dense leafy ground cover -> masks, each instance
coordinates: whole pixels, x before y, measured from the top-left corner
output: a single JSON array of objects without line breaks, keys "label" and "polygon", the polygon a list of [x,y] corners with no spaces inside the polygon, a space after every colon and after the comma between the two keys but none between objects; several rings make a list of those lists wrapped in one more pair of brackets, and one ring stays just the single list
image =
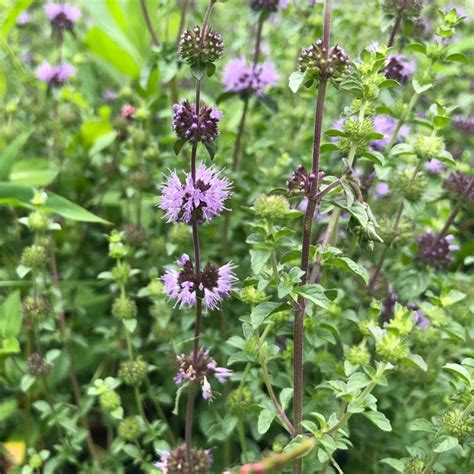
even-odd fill
[{"label": "dense leafy ground cover", "polygon": [[474,469],[472,418],[474,406],[473,302],[473,189],[472,5],[438,0],[330,1],[238,0],[84,0],[76,3],[0,0],[0,245],[0,471],[7,473],[343,473],[472,473]]}]

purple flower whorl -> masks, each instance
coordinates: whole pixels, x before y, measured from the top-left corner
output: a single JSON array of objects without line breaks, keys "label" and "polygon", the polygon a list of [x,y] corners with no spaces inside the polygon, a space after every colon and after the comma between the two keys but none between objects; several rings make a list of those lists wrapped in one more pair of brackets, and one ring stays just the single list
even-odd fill
[{"label": "purple flower whorl", "polygon": [[387,78],[396,80],[402,84],[405,84],[411,77],[414,73],[416,69],[416,65],[414,61],[408,59],[405,55],[401,54],[394,54],[389,56],[388,57],[388,63],[384,70],[384,73]]},{"label": "purple flower whorl", "polygon": [[62,3],[58,4],[49,2],[51,3],[46,4],[44,8],[53,29],[59,32],[66,31],[72,31],[76,23],[79,19],[81,15],[80,10],[76,7],[72,6]]},{"label": "purple flower whorl", "polygon": [[417,259],[435,268],[442,268],[448,266],[452,261],[452,252],[458,250],[458,246],[451,243],[454,239],[454,235],[447,235],[440,238],[438,234],[433,234],[431,230],[429,230],[417,239],[418,247]]},{"label": "purple flower whorl", "polygon": [[55,66],[50,64],[46,62],[42,62],[36,70],[36,75],[37,79],[48,84],[49,87],[60,87],[64,85],[68,80],[71,77],[75,74],[75,70],[73,66],[68,63],[63,63]]}]

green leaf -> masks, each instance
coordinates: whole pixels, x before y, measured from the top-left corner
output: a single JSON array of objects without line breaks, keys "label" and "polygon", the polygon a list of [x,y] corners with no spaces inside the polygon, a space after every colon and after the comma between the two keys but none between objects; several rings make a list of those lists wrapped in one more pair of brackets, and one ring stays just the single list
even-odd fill
[{"label": "green leaf", "polygon": [[267,410],[268,409],[263,409],[259,414],[257,427],[258,433],[262,435],[266,433],[270,427],[272,422],[277,414],[273,411]]},{"label": "green leaf", "polygon": [[0,355],[14,354],[17,353],[21,352],[19,341],[14,337],[10,337],[4,339],[0,341]]},{"label": "green leaf", "polygon": [[388,432],[392,431],[392,428],[389,420],[383,413],[376,411],[367,411],[369,412],[364,412],[363,415],[367,418],[373,423],[380,429],[383,431],[387,431]]},{"label": "green leaf", "polygon": [[362,154],[363,157],[376,164],[380,166],[384,166],[385,162],[385,158],[384,158],[383,154],[377,151],[371,151],[365,150]]},{"label": "green leaf", "polygon": [[[23,0],[21,1],[11,2],[11,7],[5,15],[5,11],[3,9],[2,18],[5,18],[2,24],[1,29],[1,36],[6,39],[11,29],[15,26],[17,19],[22,12],[27,10],[29,6],[33,3],[33,0]],[[5,4],[3,4],[1,8],[5,8]]]},{"label": "green leaf", "polygon": [[216,153],[216,146],[214,142],[205,142],[204,144],[207,151],[212,162],[212,159],[213,161]]},{"label": "green leaf", "polygon": [[[84,222],[93,222],[105,224],[110,223],[65,198],[48,191],[48,196],[44,207],[46,211],[57,214],[67,219]],[[10,183],[0,183],[0,204],[32,208],[31,201],[35,192],[34,188],[26,186],[22,186]]]},{"label": "green leaf", "polygon": [[288,407],[289,403],[293,396],[293,388],[284,388],[281,392],[279,397],[281,405],[285,411]]},{"label": "green leaf", "polygon": [[36,379],[33,375],[27,374],[25,374],[22,378],[20,383],[20,387],[22,391],[26,393],[33,384],[35,383]]},{"label": "green leaf", "polygon": [[184,140],[178,139],[175,143],[173,147],[174,153],[178,156],[180,152],[183,147],[186,143],[186,141]]},{"label": "green leaf", "polygon": [[22,317],[20,295],[20,291],[16,291],[9,294],[9,295],[0,307],[0,335],[4,338],[16,338],[20,332],[22,323]]},{"label": "green leaf", "polygon": [[405,470],[405,466],[404,462],[398,459],[394,458],[385,458],[380,461],[380,462],[386,464],[392,468],[397,472],[399,472],[403,473]]},{"label": "green leaf", "polygon": [[26,143],[31,133],[31,130],[20,135],[14,140],[5,147],[0,154],[0,181],[8,178],[11,169],[19,153],[22,148]]},{"label": "green leaf", "polygon": [[426,84],[422,85],[415,79],[413,79],[412,84],[414,89],[417,94],[421,94],[426,91],[432,88],[433,86],[433,84]]},{"label": "green leaf", "polygon": [[422,43],[417,42],[409,45],[408,44],[407,50],[418,52],[422,54],[426,54],[426,46]]},{"label": "green leaf", "polygon": [[272,312],[275,311],[278,307],[282,306],[281,303],[273,302],[263,302],[256,306],[252,311],[250,317],[251,323],[254,328],[259,327]]},{"label": "green leaf", "polygon": [[326,262],[326,265],[336,266],[342,268],[351,272],[355,275],[362,279],[367,286],[368,282],[369,276],[366,269],[352,260],[348,257],[341,257],[337,256],[332,258]]},{"label": "green leaf", "polygon": [[433,124],[436,129],[442,129],[449,125],[451,121],[450,117],[446,116],[435,115],[433,119]]},{"label": "green leaf", "polygon": [[59,172],[58,166],[53,160],[37,158],[33,159],[21,160],[14,164],[10,173],[9,179],[12,183],[20,185],[44,187],[47,186],[53,182]]},{"label": "green leaf", "polygon": [[254,274],[257,275],[262,271],[271,254],[271,250],[259,249],[250,250],[251,262],[251,267]]},{"label": "green leaf", "polygon": [[411,354],[403,360],[403,361],[409,365],[410,365],[418,368],[425,372],[427,371],[427,365],[422,356],[421,356],[417,354]]},{"label": "green leaf", "polygon": [[449,363],[445,365],[444,364],[443,368],[450,371],[456,375],[459,379],[463,380],[469,384],[473,383],[472,382],[470,375],[466,368],[465,369],[462,365],[455,363]]},{"label": "green leaf", "polygon": [[383,81],[379,86],[380,89],[396,87],[396,86],[400,86],[399,82],[395,81],[397,80],[389,79],[387,79]]},{"label": "green leaf", "polygon": [[112,131],[107,133],[103,134],[96,139],[93,144],[89,150],[89,156],[91,157],[110,146],[115,140],[117,136],[117,131]]},{"label": "green leaf", "polygon": [[12,398],[11,399],[7,399],[0,402],[0,424],[7,420],[9,418],[16,412],[17,407],[17,403],[16,399]]},{"label": "green leaf", "polygon": [[447,436],[442,438],[441,438],[434,444],[433,451],[436,453],[442,453],[450,450],[453,449],[458,446],[458,439],[452,436]]},{"label": "green leaf", "polygon": [[464,64],[468,64],[468,60],[466,56],[464,54],[460,53],[451,53],[453,54],[449,54],[446,58],[446,61],[451,62],[459,62]]},{"label": "green leaf", "polygon": [[191,72],[194,78],[199,81],[203,78],[206,73],[207,67],[205,64],[193,64],[191,67]]},{"label": "green leaf", "polygon": [[123,319],[123,324],[128,331],[128,332],[132,333],[136,330],[137,324],[137,320],[136,318],[133,318],[129,319]]},{"label": "green leaf", "polygon": [[304,73],[300,71],[295,71],[290,75],[289,80],[289,86],[292,92],[295,93],[298,91],[302,84],[305,78],[305,73]]},{"label": "green leaf", "polygon": [[432,423],[431,424],[428,420],[421,418],[417,419],[416,419],[410,423],[409,428],[410,431],[419,431],[429,433],[434,433],[436,430]]},{"label": "green leaf", "polygon": [[339,149],[338,145],[334,143],[324,143],[326,144],[322,144],[320,148],[320,152],[322,153],[335,151]]},{"label": "green leaf", "polygon": [[328,309],[328,299],[322,286],[318,284],[307,284],[295,288],[294,292],[316,305],[324,309]]},{"label": "green leaf", "polygon": [[438,154],[437,159],[449,165],[454,166],[456,165],[456,162],[453,157],[451,153],[446,150],[445,150]]}]

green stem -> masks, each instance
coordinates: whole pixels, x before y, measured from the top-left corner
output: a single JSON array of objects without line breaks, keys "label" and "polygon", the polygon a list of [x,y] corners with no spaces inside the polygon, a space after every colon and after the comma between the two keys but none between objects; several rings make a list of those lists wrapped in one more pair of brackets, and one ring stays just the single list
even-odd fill
[{"label": "green stem", "polygon": [[248,457],[247,454],[246,442],[245,437],[244,426],[242,417],[240,417],[238,423],[238,430],[240,446],[241,446],[242,456],[243,462],[247,462]]}]

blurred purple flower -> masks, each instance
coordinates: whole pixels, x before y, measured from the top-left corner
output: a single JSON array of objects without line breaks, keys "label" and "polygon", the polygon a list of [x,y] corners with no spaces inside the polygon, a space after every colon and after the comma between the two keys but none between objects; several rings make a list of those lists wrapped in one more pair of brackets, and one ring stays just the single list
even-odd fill
[{"label": "blurred purple flower", "polygon": [[423,330],[429,325],[430,321],[426,316],[421,309],[417,309],[415,312],[415,322],[419,329]]},{"label": "blurred purple flower", "polygon": [[175,132],[180,140],[195,143],[200,141],[206,143],[210,143],[214,142],[219,134],[218,123],[222,117],[222,113],[214,107],[210,107],[201,102],[199,109],[199,117],[196,113],[196,105],[185,100],[180,104],[174,104],[173,109],[174,111],[172,128]]},{"label": "blurred purple flower", "polygon": [[374,194],[376,199],[379,199],[386,196],[390,194],[390,190],[388,184],[384,182],[378,182],[375,188],[375,192]]},{"label": "blurred purple flower", "polygon": [[448,177],[443,181],[443,187],[447,192],[453,200],[466,199],[469,201],[474,201],[474,177],[465,174],[458,170],[457,171],[450,173]]},{"label": "blurred purple flower", "polygon": [[112,102],[116,100],[118,98],[119,94],[115,91],[111,89],[108,89],[104,91],[102,96],[104,100],[108,102]]},{"label": "blurred purple flower", "polygon": [[276,12],[279,8],[282,9],[288,7],[289,0],[249,0],[249,4],[252,9],[256,11],[265,11],[271,13]]},{"label": "blurred purple flower", "polygon": [[48,84],[48,86],[53,87],[59,87],[65,84],[71,76],[72,77],[75,73],[75,69],[71,64],[67,63],[63,63],[55,66],[50,64],[46,62],[42,62],[36,70],[36,75],[37,79]]},{"label": "blurred purple flower", "polygon": [[62,3],[58,4],[49,2],[51,3],[46,4],[44,8],[53,28],[59,31],[68,30],[72,30],[75,24],[79,19],[81,15],[79,8]]},{"label": "blurred purple flower", "polygon": [[234,265],[230,263],[220,267],[208,263],[201,272],[196,273],[193,264],[188,255],[183,254],[181,258],[176,261],[177,265],[182,268],[179,270],[172,269],[168,270],[162,278],[166,292],[170,298],[175,299],[180,308],[184,306],[191,307],[195,305],[198,297],[203,299],[206,309],[215,309],[230,292],[232,288],[232,285],[236,278],[233,272]]},{"label": "blurred purple flower", "polygon": [[384,73],[387,78],[395,80],[403,84],[409,80],[416,70],[416,65],[415,61],[408,59],[405,55],[401,54],[394,54],[388,56],[388,63],[384,70]]},{"label": "blurred purple flower", "polygon": [[[389,144],[392,137],[398,124],[397,120],[390,116],[386,115],[378,115],[374,117],[374,130],[378,133],[384,134],[384,138],[372,141],[369,146],[372,150],[380,151],[384,149]],[[407,125],[402,125],[398,133],[397,140],[402,140],[408,136],[410,132],[410,127]]]},{"label": "blurred purple flower", "polygon": [[424,164],[424,166],[427,171],[432,174],[438,174],[442,173],[445,169],[445,167],[444,163],[437,159],[431,159]]},{"label": "blurred purple flower", "polygon": [[392,285],[389,285],[388,289],[388,293],[385,299],[382,304],[381,311],[381,318],[383,322],[387,322],[393,317],[395,306],[398,300],[398,296],[395,291]]},{"label": "blurred purple flower", "polygon": [[212,167],[208,168],[203,164],[200,164],[196,171],[196,179],[194,183],[191,172],[186,173],[186,178],[184,183],[182,183],[176,172],[172,172],[162,190],[161,200],[159,207],[166,212],[167,222],[177,221],[190,223],[194,214],[197,218],[200,224],[203,220],[209,221],[214,217],[219,215],[225,209],[224,204],[225,200],[229,197],[231,185],[225,177],[221,177],[221,172]]},{"label": "blurred purple flower", "polygon": [[452,122],[455,128],[456,128],[462,132],[470,135],[474,134],[474,118],[473,116],[469,117],[465,117],[461,115],[456,115],[454,116],[453,117]]},{"label": "blurred purple flower", "polygon": [[18,26],[24,26],[30,23],[31,23],[32,17],[31,13],[27,11],[23,11],[18,17],[16,22]]},{"label": "blurred purple flower", "polygon": [[279,76],[274,65],[271,61],[265,61],[264,63],[253,66],[248,64],[244,58],[237,58],[228,62],[223,73],[223,83],[225,91],[237,93],[243,96],[249,96],[255,94],[259,97],[264,96],[268,88],[276,84],[279,78]]}]

